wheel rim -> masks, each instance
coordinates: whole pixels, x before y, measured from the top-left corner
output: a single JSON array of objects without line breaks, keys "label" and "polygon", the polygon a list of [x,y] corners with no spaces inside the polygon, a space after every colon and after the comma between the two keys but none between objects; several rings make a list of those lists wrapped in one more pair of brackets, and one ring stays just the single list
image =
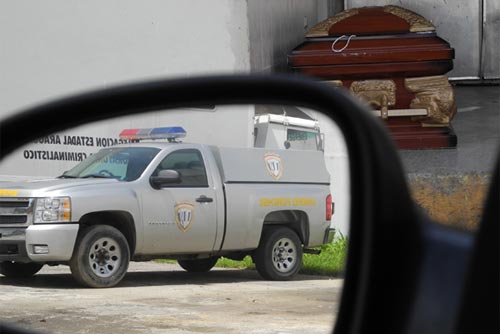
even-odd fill
[{"label": "wheel rim", "polygon": [[100,238],[91,246],[89,254],[89,262],[91,270],[99,277],[104,278],[110,277],[112,275],[119,269],[121,262],[122,256],[121,249],[116,241],[110,238]]},{"label": "wheel rim", "polygon": [[290,271],[294,268],[297,261],[297,252],[295,244],[288,238],[281,238],[274,244],[273,248],[272,261],[275,268],[277,270],[280,272],[285,273]]}]

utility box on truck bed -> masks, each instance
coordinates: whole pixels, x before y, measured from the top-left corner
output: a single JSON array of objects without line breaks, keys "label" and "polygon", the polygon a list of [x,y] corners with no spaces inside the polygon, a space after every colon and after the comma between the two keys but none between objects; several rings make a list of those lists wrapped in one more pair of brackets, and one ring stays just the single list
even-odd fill
[{"label": "utility box on truck bed", "polygon": [[[16,277],[33,275],[45,264],[69,264],[74,277],[81,284],[92,287],[107,287],[115,285],[124,277],[130,260],[140,261],[158,258],[174,258],[187,271],[202,272],[210,270],[221,256],[238,259],[251,255],[260,274],[267,279],[291,279],[301,267],[303,247],[318,246],[330,241],[333,234],[330,224],[332,209],[328,172],[321,151],[308,151],[223,148],[199,144],[176,143],[175,138],[181,136],[183,129],[168,130],[151,129],[157,139],[162,130],[169,143],[155,141],[115,146],[101,150],[59,177],[52,180],[4,183],[0,184],[0,274]],[[130,140],[136,134],[129,132],[125,134]],[[151,137],[142,133],[142,139]]]}]

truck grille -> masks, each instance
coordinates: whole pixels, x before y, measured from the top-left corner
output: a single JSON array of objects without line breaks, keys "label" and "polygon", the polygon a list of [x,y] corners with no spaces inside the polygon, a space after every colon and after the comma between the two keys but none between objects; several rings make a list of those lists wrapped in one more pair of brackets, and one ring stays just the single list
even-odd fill
[{"label": "truck grille", "polygon": [[19,254],[19,250],[18,245],[14,244],[4,244],[0,245],[0,255],[15,255]]},{"label": "truck grille", "polygon": [[23,224],[27,222],[27,215],[4,215],[0,216],[0,224]]},{"label": "truck grille", "polygon": [[30,222],[32,215],[33,208],[32,204],[33,200],[24,198],[0,198],[0,226],[13,225],[26,225]]},{"label": "truck grille", "polygon": [[29,200],[20,200],[18,201],[0,201],[0,208],[17,208],[22,207],[20,208],[25,208],[29,207]]}]

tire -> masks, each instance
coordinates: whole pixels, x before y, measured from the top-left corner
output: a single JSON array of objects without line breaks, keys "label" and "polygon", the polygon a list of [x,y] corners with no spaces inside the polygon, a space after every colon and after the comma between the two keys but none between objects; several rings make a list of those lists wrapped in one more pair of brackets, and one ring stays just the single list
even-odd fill
[{"label": "tire", "polygon": [[121,281],[127,272],[130,258],[130,252],[128,242],[122,233],[114,227],[106,225],[94,225],[82,230],[79,234],[73,254],[69,264],[73,276],[78,283],[86,287],[99,288],[113,287]]},{"label": "tire", "polygon": [[6,261],[0,263],[0,273],[6,277],[11,278],[28,278],[33,276],[42,268],[44,264],[38,263],[22,263]]},{"label": "tire", "polygon": [[289,280],[295,276],[302,267],[302,254],[303,254],[301,242],[299,238],[295,232],[289,228],[280,226],[276,227],[264,228],[260,243],[253,255],[253,259],[258,272],[264,279],[271,280]]},{"label": "tire", "polygon": [[189,272],[200,273],[207,272],[211,270],[215,265],[219,258],[220,257],[211,257],[209,258],[204,259],[184,260],[178,260],[178,264],[184,269]]}]

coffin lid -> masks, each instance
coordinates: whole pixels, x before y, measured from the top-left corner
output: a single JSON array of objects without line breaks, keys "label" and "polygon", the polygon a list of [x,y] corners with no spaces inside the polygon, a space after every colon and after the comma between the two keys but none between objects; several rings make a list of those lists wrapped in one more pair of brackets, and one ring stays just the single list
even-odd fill
[{"label": "coffin lid", "polygon": [[315,25],[306,35],[307,38],[311,38],[350,35],[362,36],[371,35],[384,35],[403,34],[421,32],[430,32],[435,31],[434,25],[429,21],[423,17],[409,10],[396,6],[389,5],[381,7],[366,7],[349,9],[339,13]]}]

